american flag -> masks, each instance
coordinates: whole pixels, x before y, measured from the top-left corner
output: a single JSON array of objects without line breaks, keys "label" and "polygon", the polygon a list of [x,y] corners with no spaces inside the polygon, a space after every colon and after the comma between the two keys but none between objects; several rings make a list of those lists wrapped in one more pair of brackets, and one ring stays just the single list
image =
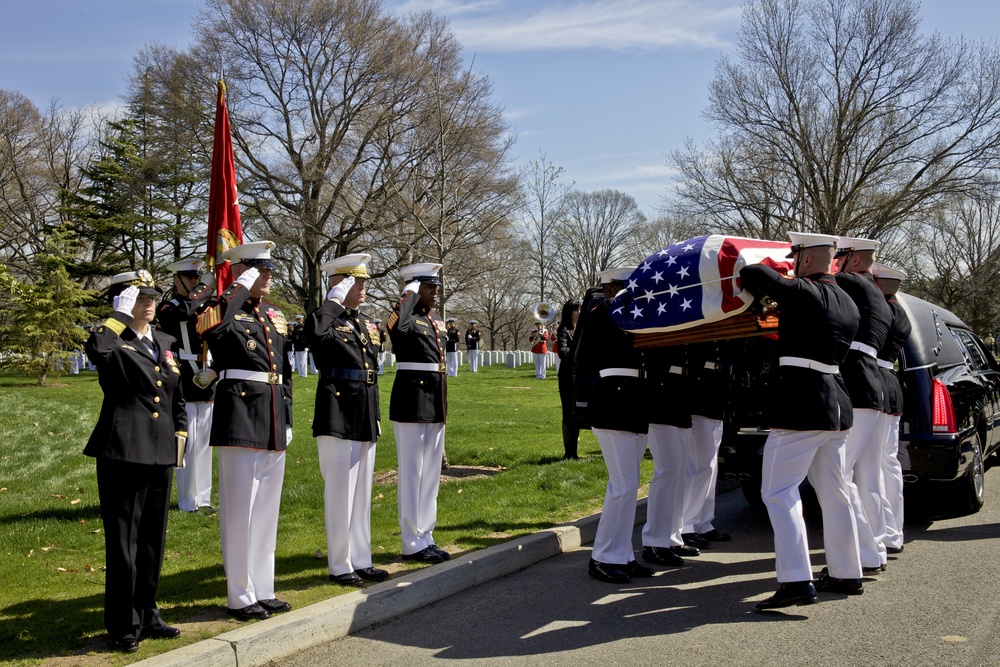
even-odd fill
[{"label": "american flag", "polygon": [[610,310],[612,318],[623,330],[647,333],[677,331],[725,319],[745,311],[753,301],[753,296],[742,290],[738,277],[739,271],[743,266],[761,263],[772,267],[780,273],[788,273],[792,268],[792,260],[785,258],[791,248],[789,243],[715,235],[708,235],[672,244],[649,256],[631,275],[626,284],[626,289],[613,300]]}]

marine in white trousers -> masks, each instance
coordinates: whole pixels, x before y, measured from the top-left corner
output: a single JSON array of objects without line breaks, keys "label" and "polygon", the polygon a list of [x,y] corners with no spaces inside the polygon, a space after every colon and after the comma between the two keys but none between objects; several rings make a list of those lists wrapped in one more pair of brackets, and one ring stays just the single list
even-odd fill
[{"label": "marine in white trousers", "polygon": [[689,446],[685,441],[690,437],[690,430],[662,424],[649,424],[648,444],[654,463],[654,473],[649,485],[646,522],[642,531],[642,546],[666,548],[683,545],[682,533],[685,490],[684,482],[686,466],[685,453]]},{"label": "marine in white trousers", "polygon": [[609,476],[605,498],[593,545],[592,559],[601,563],[624,565],[636,559],[632,542],[640,475],[640,465],[647,446],[647,434],[594,428],[593,432],[600,446]]},{"label": "marine in white trousers", "polygon": [[533,353],[533,357],[536,379],[546,379],[547,376],[546,371],[547,354]]},{"label": "marine in white trousers", "polygon": [[854,423],[846,443],[846,463],[845,474],[854,511],[862,566],[868,568],[878,567],[888,562],[884,542],[886,531],[885,516],[883,510],[884,487],[882,473],[884,450],[885,413],[871,409],[854,409]]},{"label": "marine in white trousers", "polygon": [[425,423],[397,422],[393,420],[392,424],[396,444],[398,476],[397,485],[398,514],[402,541],[402,555],[413,554],[435,544],[432,533],[436,524],[437,500],[444,447],[445,424],[441,422]]},{"label": "marine in white trousers", "polygon": [[798,431],[773,428],[764,444],[761,491],[774,533],[777,579],[780,583],[810,581],[813,576],[799,486],[807,476],[815,491],[822,509],[824,542],[830,577],[846,579],[860,579],[862,575],[858,553],[857,530],[844,476],[846,431]]},{"label": "marine in white trousers", "polygon": [[370,518],[372,482],[375,460],[375,443],[341,439],[330,436],[317,436],[318,455],[320,468],[324,482],[324,502],[329,574],[335,575],[349,574],[357,570],[372,567]]},{"label": "marine in white trousers", "polygon": [[702,534],[711,532],[714,528],[715,508],[717,481],[717,459],[722,437],[723,421],[693,414],[689,440],[685,447],[687,453],[683,519],[683,534],[693,533]]},{"label": "marine in white trousers", "polygon": [[886,415],[885,443],[884,447],[882,468],[884,484],[884,511],[886,526],[886,534],[882,544],[886,547],[902,548],[904,544],[903,526],[904,522],[904,494],[902,474],[902,466],[898,458],[900,415],[891,415]]},{"label": "marine in white trousers", "polygon": [[184,459],[184,467],[176,469],[178,505],[181,510],[187,512],[196,512],[198,508],[211,506],[212,481],[212,449],[209,444],[214,403],[208,401],[186,402],[188,430]]},{"label": "marine in white trousers", "polygon": [[294,366],[298,370],[300,377],[307,377],[309,370],[309,349],[295,350],[295,362]]},{"label": "marine in white trousers", "polygon": [[474,373],[478,371],[479,363],[479,349],[468,349],[469,364],[469,368],[470,372]]},{"label": "marine in white trousers", "polygon": [[457,377],[459,365],[459,355],[457,351],[452,352],[446,352],[446,375],[450,377]]},{"label": "marine in white trousers", "polygon": [[223,562],[226,576],[229,609],[241,609],[258,601],[275,598],[274,580],[276,538],[286,452],[230,446],[218,447],[220,526]]}]

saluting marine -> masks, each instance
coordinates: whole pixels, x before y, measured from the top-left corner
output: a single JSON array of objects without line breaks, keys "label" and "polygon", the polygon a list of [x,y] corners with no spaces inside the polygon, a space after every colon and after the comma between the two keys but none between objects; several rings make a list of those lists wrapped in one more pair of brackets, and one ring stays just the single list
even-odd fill
[{"label": "saluting marine", "polygon": [[141,638],[176,638],[180,631],[163,623],[155,601],[163,561],[172,472],[187,435],[185,406],[182,393],[177,341],[171,336],[149,326],[155,315],[155,296],[161,293],[147,270],[114,275],[107,293],[115,311],[93,331],[85,346],[87,356],[96,367],[104,398],[97,423],[83,453],[96,458],[96,472],[106,552],[104,623],[116,650],[135,652]]},{"label": "saluting marine", "polygon": [[213,513],[211,505],[212,481],[212,451],[209,445],[215,387],[216,372],[210,368],[210,358],[197,328],[197,316],[211,305],[212,288],[201,281],[200,270],[204,263],[202,259],[185,259],[170,264],[165,268],[173,274],[174,291],[169,300],[164,300],[159,306],[157,320],[162,330],[172,335],[180,344],[180,366],[188,423],[188,434],[183,464],[176,472],[178,506],[182,511],[197,512],[201,507]]},{"label": "saluting marine", "polygon": [[402,296],[386,322],[397,361],[397,371],[390,398],[390,415],[396,443],[398,472],[398,507],[403,559],[437,563],[450,558],[448,552],[436,546],[433,535],[437,512],[437,498],[444,452],[447,403],[445,366],[446,326],[435,310],[442,264],[418,263],[399,269],[405,285]]},{"label": "saluting marine", "polygon": [[465,334],[465,343],[469,358],[469,371],[475,374],[478,370],[479,364],[479,347],[481,339],[481,333],[478,328],[476,320],[469,320],[469,327]]},{"label": "saluting marine", "polygon": [[370,511],[376,440],[380,432],[379,395],[377,376],[381,336],[375,321],[358,309],[366,298],[367,263],[372,259],[369,253],[343,255],[323,265],[320,269],[330,276],[327,300],[309,316],[305,324],[305,336],[319,369],[312,432],[317,441],[320,468],[324,481],[324,509],[327,539],[329,579],[341,585],[360,586],[364,580],[383,581],[389,572],[373,567],[371,551]]},{"label": "saluting marine", "polygon": [[223,562],[226,574],[229,615],[242,620],[269,618],[270,614],[289,610],[292,605],[274,597],[274,558],[286,449],[292,435],[292,380],[286,352],[288,325],[280,308],[262,300],[270,293],[273,241],[262,241],[240,245],[227,251],[222,258],[231,262],[235,282],[220,295],[219,304],[206,310],[199,318],[198,329],[209,345],[219,375],[210,440],[218,455],[220,526]]},{"label": "saluting marine", "polygon": [[[769,296],[778,303],[780,326],[777,344],[779,364],[769,435],[764,445],[761,492],[774,533],[778,590],[774,595],[756,605],[760,611],[817,602],[816,589],[849,594],[863,593],[856,529],[843,467],[845,443],[853,419],[848,392],[839,372],[858,327],[858,309],[829,272],[836,240],[836,236],[789,232],[795,277],[788,278],[760,263],[739,270],[743,288],[758,298]],[[808,542],[798,486],[807,477],[815,490],[822,510],[824,539],[828,571],[814,587]]]}]

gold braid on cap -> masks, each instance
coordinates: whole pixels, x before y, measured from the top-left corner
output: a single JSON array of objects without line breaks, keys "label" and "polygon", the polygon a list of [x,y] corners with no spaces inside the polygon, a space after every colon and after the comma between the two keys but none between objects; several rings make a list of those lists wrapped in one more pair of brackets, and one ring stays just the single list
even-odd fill
[{"label": "gold braid on cap", "polygon": [[359,265],[340,268],[335,272],[339,275],[343,275],[366,279],[370,278],[365,265]]},{"label": "gold braid on cap", "polygon": [[146,269],[141,269],[136,272],[138,276],[134,279],[123,284],[131,286],[144,287],[155,287],[155,282],[151,274]]}]

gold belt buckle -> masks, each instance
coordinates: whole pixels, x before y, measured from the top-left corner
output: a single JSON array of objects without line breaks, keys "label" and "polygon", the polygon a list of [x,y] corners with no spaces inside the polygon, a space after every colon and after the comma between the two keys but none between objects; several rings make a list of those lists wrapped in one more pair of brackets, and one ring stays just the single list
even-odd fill
[{"label": "gold belt buckle", "polygon": [[278,375],[276,372],[268,372],[268,384],[279,384]]},{"label": "gold belt buckle", "polygon": [[444,363],[439,363],[438,370],[438,372],[442,372],[442,373],[446,372],[446,364]]}]

